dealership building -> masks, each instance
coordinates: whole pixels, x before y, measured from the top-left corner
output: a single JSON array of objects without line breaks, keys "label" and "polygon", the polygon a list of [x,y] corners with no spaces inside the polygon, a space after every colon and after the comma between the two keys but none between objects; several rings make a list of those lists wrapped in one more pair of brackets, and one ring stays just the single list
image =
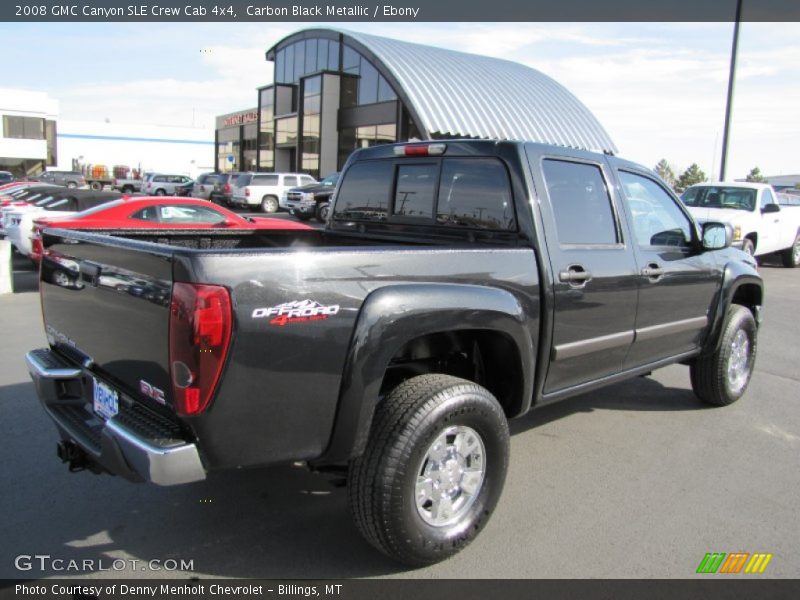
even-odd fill
[{"label": "dealership building", "polygon": [[57,164],[56,122],[59,110],[58,102],[43,92],[0,88],[0,171],[9,171],[17,176],[36,175],[46,168]]},{"label": "dealership building", "polygon": [[215,137],[215,160],[218,171],[301,171],[319,177],[341,169],[349,154],[357,148],[416,139],[476,138],[521,139],[600,151],[617,152],[613,142],[592,113],[568,90],[544,74],[518,63],[360,33],[331,29],[305,29],[288,36],[265,52],[274,69],[273,84],[257,89],[257,107],[217,117]]}]

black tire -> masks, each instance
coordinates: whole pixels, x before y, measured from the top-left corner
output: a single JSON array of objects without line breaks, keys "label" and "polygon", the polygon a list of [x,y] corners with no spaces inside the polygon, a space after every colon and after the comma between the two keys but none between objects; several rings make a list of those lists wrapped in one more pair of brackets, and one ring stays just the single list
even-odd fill
[{"label": "black tire", "polygon": [[166,196],[166,190],[162,188],[160,188],[155,191],[155,195],[158,196]]},{"label": "black tire", "polygon": [[312,217],[311,215],[304,213],[298,212],[294,212],[293,215],[294,216],[301,221],[309,221]]},{"label": "black tire", "polygon": [[77,188],[77,183],[73,181],[70,181],[66,183],[66,187],[72,189]]},{"label": "black tire", "polygon": [[[751,378],[757,349],[757,328],[753,315],[750,310],[743,306],[734,304],[729,307],[725,318],[719,346],[713,354],[698,358],[690,365],[690,374],[693,391],[704,402],[717,406],[724,406],[732,404],[744,394]],[[729,375],[729,368],[737,356],[733,348],[734,342],[740,330],[747,339],[747,349],[744,353],[746,360],[743,366],[743,378],[732,381]]]},{"label": "black tire", "polygon": [[742,245],[742,251],[753,257],[755,252],[755,247],[753,241],[748,238],[744,238]]},{"label": "black tire", "polygon": [[[454,555],[469,544],[486,525],[501,495],[508,465],[509,439],[507,420],[497,400],[484,388],[469,381],[442,374],[428,374],[409,379],[397,386],[377,408],[364,454],[351,462],[348,474],[348,494],[350,510],[357,527],[369,543],[388,556],[407,565],[422,566],[435,563]],[[427,464],[426,456],[437,438],[456,428],[465,429],[478,434],[484,453],[471,454],[464,467],[473,468],[476,463],[483,474],[472,497],[457,487],[452,520],[439,525],[429,524],[422,516],[426,508],[417,506],[417,479]],[[431,487],[432,495],[438,493],[439,487]],[[462,507],[454,507],[463,500]]]},{"label": "black tire", "polygon": [[128,185],[122,187],[122,193],[127,194],[131,194],[134,192],[134,188],[132,186]]},{"label": "black tire", "polygon": [[261,211],[269,214],[277,212],[279,209],[279,205],[278,198],[272,195],[267,195],[262,198],[261,205]]},{"label": "black tire", "polygon": [[784,267],[791,268],[797,268],[800,264],[800,233],[798,233],[791,247],[781,252],[781,257]]},{"label": "black tire", "polygon": [[315,212],[315,216],[318,221],[322,223],[326,223],[327,222],[330,210],[330,202],[323,202],[318,204]]},{"label": "black tire", "polygon": [[99,182],[95,181],[90,184],[90,187],[92,190],[99,191],[103,189],[103,184]]}]

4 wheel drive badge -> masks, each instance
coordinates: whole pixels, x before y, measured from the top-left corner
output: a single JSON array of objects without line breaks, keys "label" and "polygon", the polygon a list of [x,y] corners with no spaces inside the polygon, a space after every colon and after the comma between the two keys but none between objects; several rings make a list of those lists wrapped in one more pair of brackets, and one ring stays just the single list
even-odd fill
[{"label": "4 wheel drive badge", "polygon": [[271,318],[268,324],[273,325],[282,326],[293,323],[325,320],[338,313],[340,309],[340,305],[330,305],[326,306],[309,299],[301,301],[294,301],[267,308],[258,308],[253,311],[252,315],[252,319]]}]

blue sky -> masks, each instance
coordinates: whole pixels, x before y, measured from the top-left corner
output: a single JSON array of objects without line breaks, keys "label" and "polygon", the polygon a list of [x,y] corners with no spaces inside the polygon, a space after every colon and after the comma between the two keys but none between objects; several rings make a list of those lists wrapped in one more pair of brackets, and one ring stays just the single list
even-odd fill
[{"label": "blue sky", "polygon": [[[599,118],[619,147],[622,156],[651,166],[663,156],[679,170],[696,161],[709,174],[716,172],[719,156],[732,25],[679,23],[450,23],[339,23],[334,26],[518,61],[545,72],[576,94]],[[60,101],[62,119],[212,127],[214,115],[256,105],[255,87],[271,82],[271,65],[264,60],[264,51],[286,34],[301,28],[302,24],[254,23],[3,24],[0,29],[6,56],[2,86],[45,91]],[[755,165],[767,174],[800,173],[800,116],[800,24],[743,23],[740,38],[740,65],[734,109],[729,176],[742,177]]]}]

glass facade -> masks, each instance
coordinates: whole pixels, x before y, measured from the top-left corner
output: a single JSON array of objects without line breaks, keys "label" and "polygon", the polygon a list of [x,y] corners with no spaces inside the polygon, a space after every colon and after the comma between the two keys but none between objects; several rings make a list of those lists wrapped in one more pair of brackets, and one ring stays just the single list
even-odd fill
[{"label": "glass facade", "polygon": [[[220,172],[230,172],[239,170],[240,142],[240,127],[224,128],[217,131],[217,170]],[[229,156],[233,156],[233,162],[229,161]]]},{"label": "glass facade", "polygon": [[3,115],[3,137],[8,138],[41,140],[45,139],[45,119],[36,117],[30,117],[7,115]]},{"label": "glass facade", "polygon": [[[237,135],[218,128],[217,163],[219,170],[300,171],[318,178],[341,168],[351,152],[357,148],[395,142],[408,131],[416,133],[416,127],[407,125],[407,112],[399,103],[397,93],[382,74],[378,65],[349,45],[341,42],[341,35],[321,34],[317,37],[295,40],[277,49],[270,57],[274,65],[274,85],[259,89],[258,126],[242,125],[241,130],[248,129],[247,134]],[[229,154],[236,155],[238,162],[234,165],[226,161]],[[254,136],[248,131],[255,126]]]}]

